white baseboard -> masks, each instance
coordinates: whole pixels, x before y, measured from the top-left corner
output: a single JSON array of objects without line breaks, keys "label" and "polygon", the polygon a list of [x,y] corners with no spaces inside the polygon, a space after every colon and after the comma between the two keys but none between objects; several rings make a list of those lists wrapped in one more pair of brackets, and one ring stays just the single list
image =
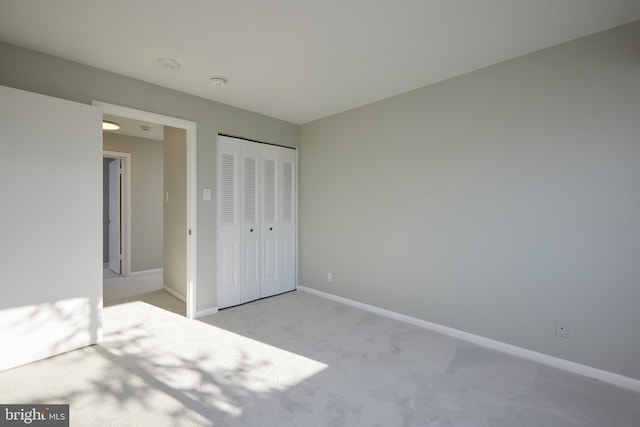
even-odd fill
[{"label": "white baseboard", "polygon": [[181,295],[173,289],[165,285],[163,285],[162,289],[177,299],[186,304],[186,299],[185,297]]},{"label": "white baseboard", "polygon": [[201,310],[196,312],[195,317],[196,318],[204,317],[210,315],[218,313],[218,308],[216,307],[212,307],[207,309]]},{"label": "white baseboard", "polygon": [[437,332],[458,339],[503,352],[515,356],[573,373],[592,378],[634,391],[640,392],[640,380],[603,370],[523,348],[434,323],[370,305],[299,285],[296,289],[368,311],[377,314]]},{"label": "white baseboard", "polygon": [[130,276],[144,275],[151,274],[156,274],[161,273],[163,272],[163,268],[161,268],[157,269],[145,270],[140,271],[130,272],[129,275]]}]

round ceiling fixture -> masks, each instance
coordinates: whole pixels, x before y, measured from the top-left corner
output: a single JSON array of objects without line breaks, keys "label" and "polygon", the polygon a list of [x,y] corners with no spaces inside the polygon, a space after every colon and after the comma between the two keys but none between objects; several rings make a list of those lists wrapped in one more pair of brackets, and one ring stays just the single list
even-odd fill
[{"label": "round ceiling fixture", "polygon": [[145,132],[149,132],[151,130],[151,126],[147,125],[142,125],[141,124],[140,129]]},{"label": "round ceiling fixture", "polygon": [[110,121],[104,120],[103,119],[102,125],[102,129],[111,131],[120,129],[120,125],[118,123]]},{"label": "round ceiling fixture", "polygon": [[225,86],[227,82],[227,78],[226,78],[222,76],[212,76],[210,79],[211,84],[216,87],[223,87]]},{"label": "round ceiling fixture", "polygon": [[180,68],[180,64],[175,60],[171,58],[158,58],[157,61],[158,66],[163,69],[168,70],[176,70]]}]

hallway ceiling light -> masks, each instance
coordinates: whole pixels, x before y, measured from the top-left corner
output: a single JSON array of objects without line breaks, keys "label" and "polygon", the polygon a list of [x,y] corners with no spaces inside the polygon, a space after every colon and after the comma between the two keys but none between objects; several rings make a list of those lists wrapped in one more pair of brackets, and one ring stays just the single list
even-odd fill
[{"label": "hallway ceiling light", "polygon": [[223,87],[225,86],[227,82],[227,78],[226,78],[222,76],[212,76],[210,79],[211,84],[215,87]]},{"label": "hallway ceiling light", "polygon": [[120,129],[120,125],[117,123],[110,121],[103,120],[102,125],[102,129],[105,130],[116,130]]}]

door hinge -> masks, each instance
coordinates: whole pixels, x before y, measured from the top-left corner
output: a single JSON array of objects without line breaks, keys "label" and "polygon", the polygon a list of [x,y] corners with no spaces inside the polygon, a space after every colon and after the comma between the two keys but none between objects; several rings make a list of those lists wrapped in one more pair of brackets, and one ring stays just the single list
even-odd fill
[{"label": "door hinge", "polygon": [[190,228],[188,231],[188,232],[189,237],[192,233],[192,231]]}]

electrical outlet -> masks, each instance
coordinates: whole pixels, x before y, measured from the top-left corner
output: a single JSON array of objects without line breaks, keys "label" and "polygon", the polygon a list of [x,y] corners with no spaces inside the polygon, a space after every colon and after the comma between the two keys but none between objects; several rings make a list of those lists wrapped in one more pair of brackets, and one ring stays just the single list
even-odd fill
[{"label": "electrical outlet", "polygon": [[331,272],[327,272],[327,282],[331,283],[332,281],[333,283],[333,274]]},{"label": "electrical outlet", "polygon": [[555,324],[555,332],[556,336],[564,338],[569,338],[569,323],[566,321],[556,321]]}]

